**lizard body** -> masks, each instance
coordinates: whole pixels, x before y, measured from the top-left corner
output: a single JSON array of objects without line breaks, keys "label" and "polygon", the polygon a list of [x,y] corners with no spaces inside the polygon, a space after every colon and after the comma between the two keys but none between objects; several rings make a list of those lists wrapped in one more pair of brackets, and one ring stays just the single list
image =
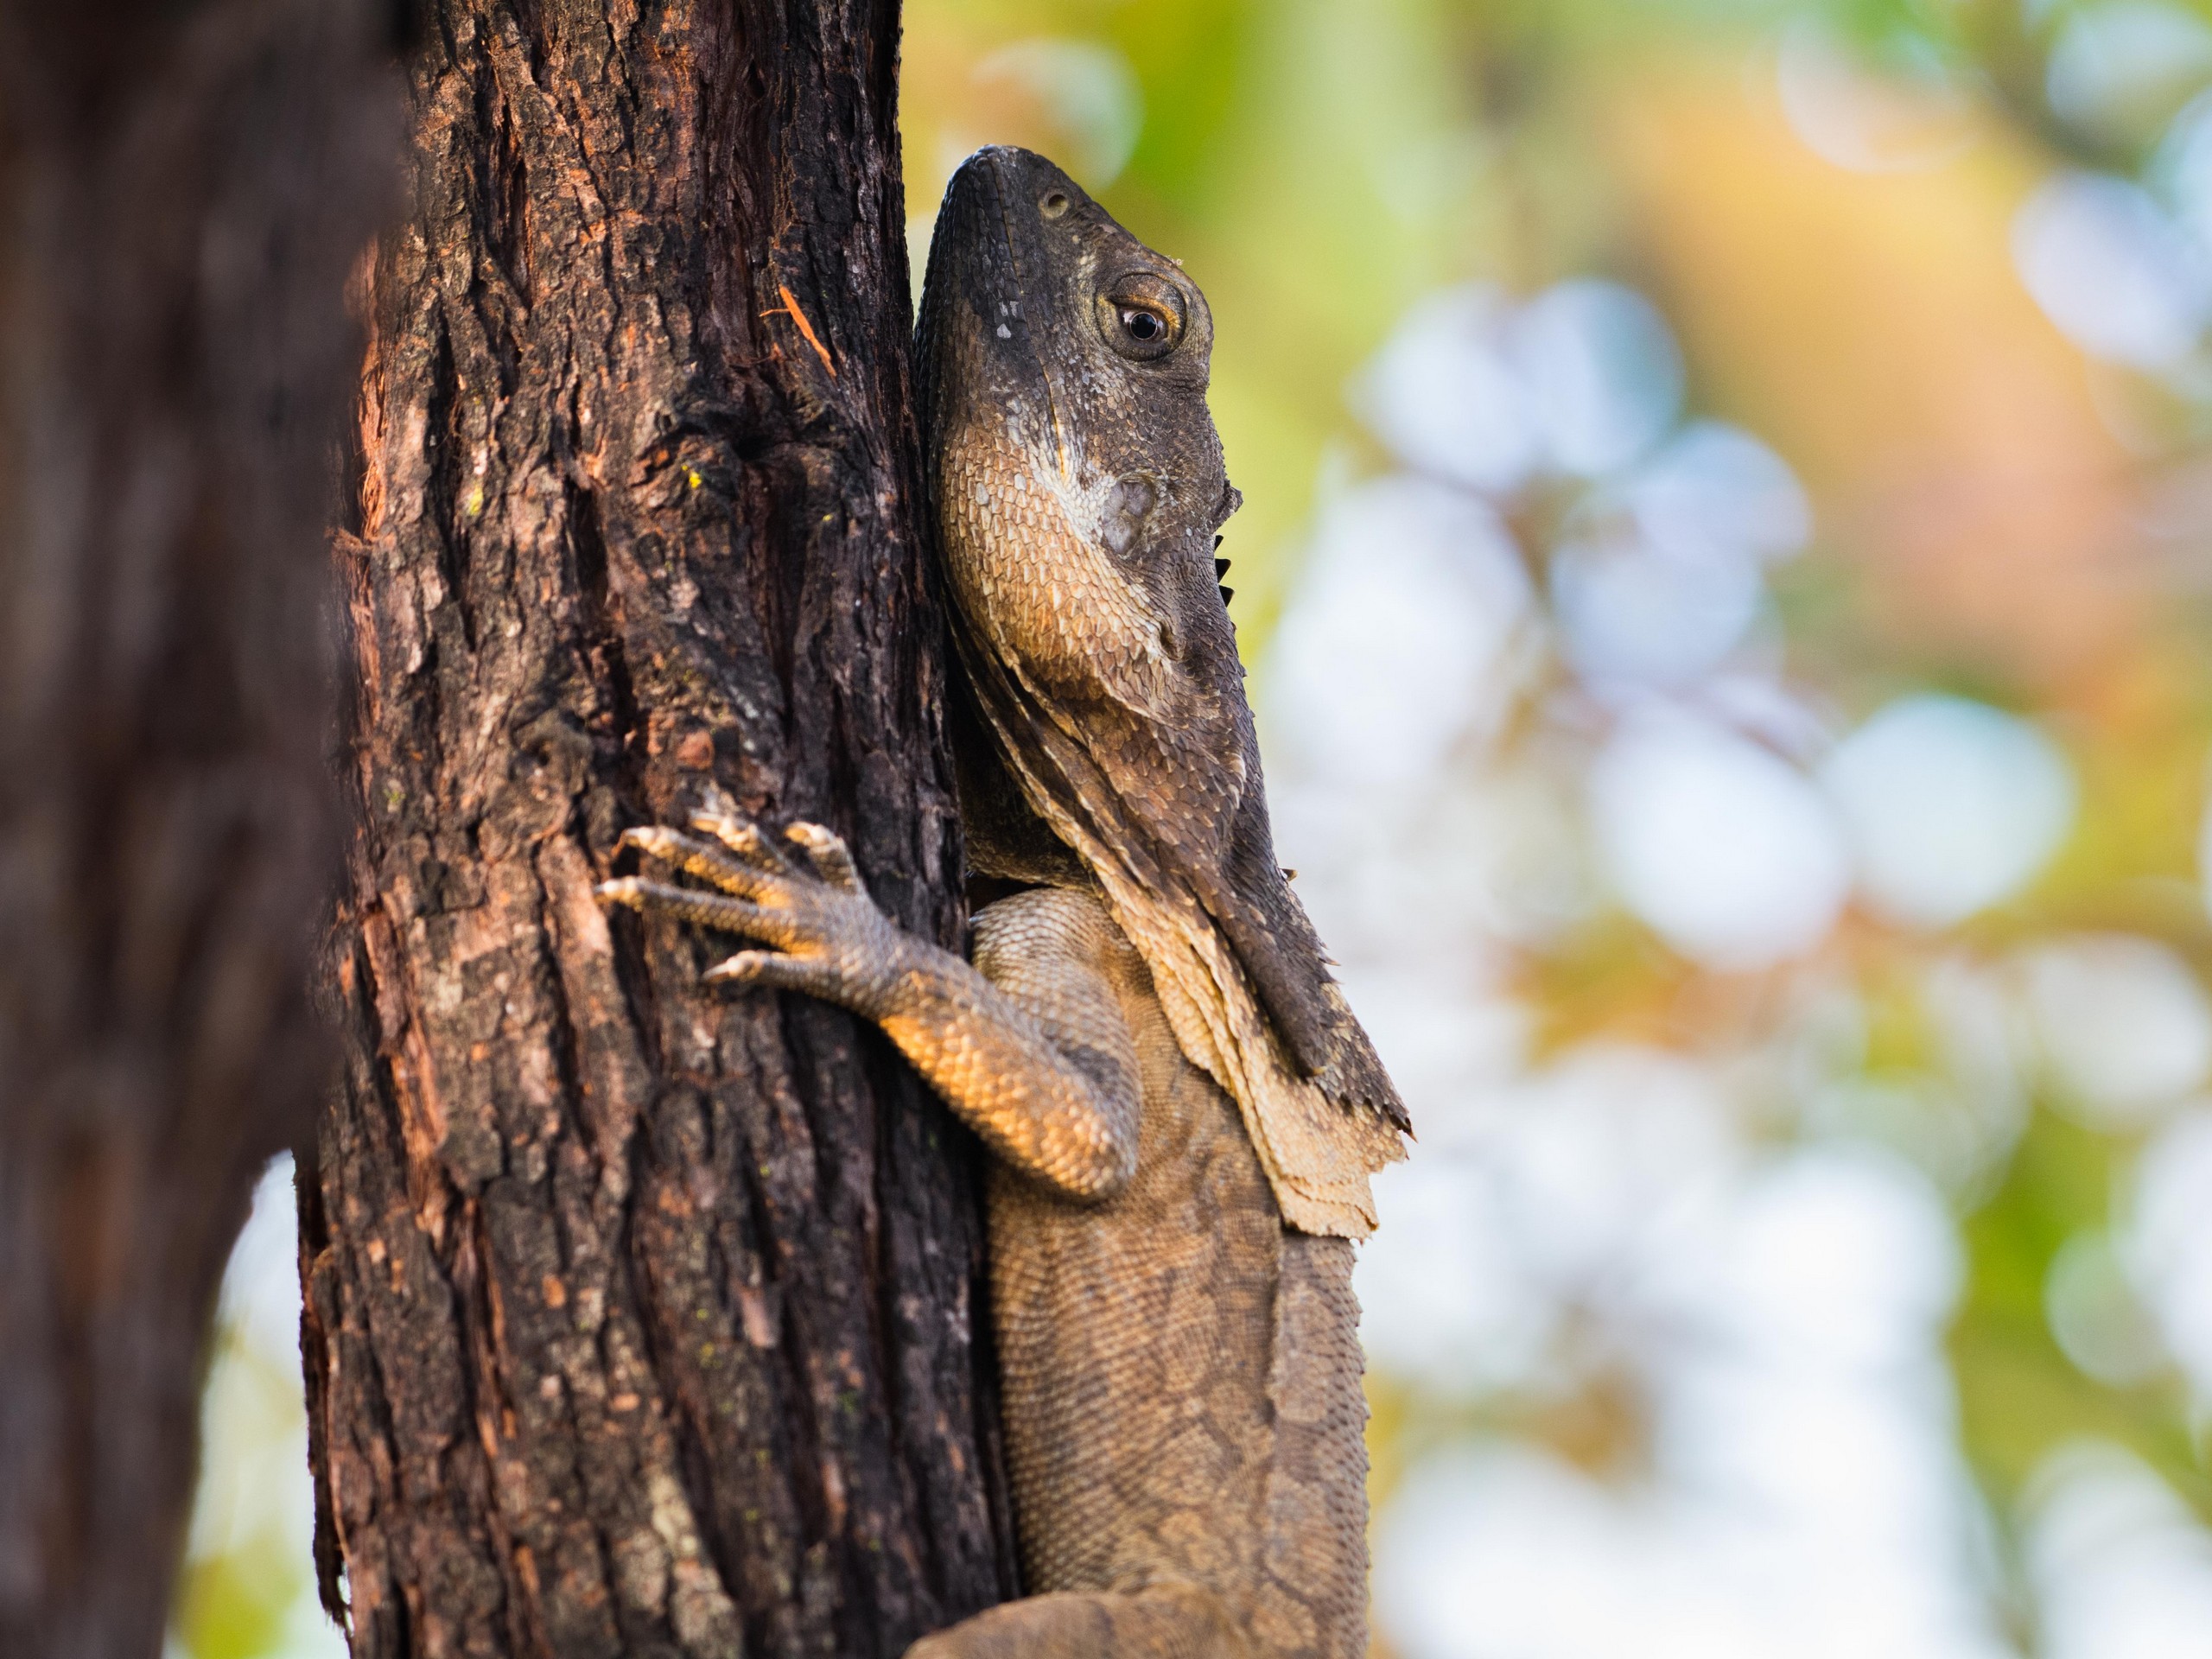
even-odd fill
[{"label": "lizard body", "polygon": [[627,839],[718,891],[629,878],[601,889],[608,899],[755,940],[710,977],[823,997],[877,1022],[988,1148],[992,1290],[1025,1597],[921,1641],[911,1658],[1357,1659],[1365,1650],[1364,1408],[1349,1243],[1372,1227],[1368,1174],[1400,1152],[1403,1112],[1274,861],[1241,670],[1211,559],[1215,531],[1236,505],[1205,400],[1211,317],[1180,268],[1139,244],[1042,157],[1005,149],[981,151],[956,175],[940,216],[918,337],[926,452],[964,672],[955,726],[963,821],[975,870],[1020,889],[978,912],[970,963],[899,931],[869,902],[837,837],[804,823],[787,830],[798,859],[726,810]]}]

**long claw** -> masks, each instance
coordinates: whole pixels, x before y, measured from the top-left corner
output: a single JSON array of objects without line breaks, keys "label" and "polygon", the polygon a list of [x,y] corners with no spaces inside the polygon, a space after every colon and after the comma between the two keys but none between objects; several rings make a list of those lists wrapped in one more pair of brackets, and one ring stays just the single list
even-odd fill
[{"label": "long claw", "polygon": [[763,835],[756,824],[732,812],[704,811],[692,817],[690,828],[714,839],[745,861],[776,874],[788,874],[791,868],[790,861]]},{"label": "long claw", "polygon": [[785,837],[802,850],[816,874],[825,881],[848,893],[864,893],[865,890],[848,847],[842,838],[823,825],[798,821],[785,830]]},{"label": "long claw", "polygon": [[701,976],[702,983],[752,983],[761,978],[770,964],[779,959],[773,952],[747,950],[736,953],[706,969]]},{"label": "long claw", "polygon": [[660,825],[639,825],[625,830],[618,839],[618,847],[636,849],[652,856],[673,861],[674,855],[671,849],[673,832]]},{"label": "long claw", "polygon": [[741,951],[711,968],[702,976],[703,982],[798,992],[832,1001],[845,1002],[847,988],[834,966],[818,958],[802,958],[773,952]]},{"label": "long claw", "polygon": [[789,879],[787,871],[770,873],[732,857],[717,846],[660,826],[645,826],[625,831],[620,843],[639,849],[653,858],[668,862],[728,893],[753,900],[774,898],[779,881]]},{"label": "long claw", "polygon": [[798,933],[788,912],[721,893],[632,878],[621,878],[601,885],[594,891],[603,901],[623,905],[644,913],[666,915],[698,925],[787,947],[798,942]]}]

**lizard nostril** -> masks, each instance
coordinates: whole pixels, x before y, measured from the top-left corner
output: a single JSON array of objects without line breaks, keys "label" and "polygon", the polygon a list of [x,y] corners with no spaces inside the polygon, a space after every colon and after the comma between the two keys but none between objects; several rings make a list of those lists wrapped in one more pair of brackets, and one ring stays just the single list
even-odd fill
[{"label": "lizard nostril", "polygon": [[1070,198],[1064,193],[1053,190],[1044,196],[1039,202],[1040,212],[1046,219],[1056,219],[1065,213],[1070,205]]}]

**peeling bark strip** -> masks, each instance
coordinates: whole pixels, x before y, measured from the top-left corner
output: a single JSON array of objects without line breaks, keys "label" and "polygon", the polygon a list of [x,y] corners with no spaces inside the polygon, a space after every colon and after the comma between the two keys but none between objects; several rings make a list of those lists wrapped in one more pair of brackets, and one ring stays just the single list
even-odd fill
[{"label": "peeling bark strip", "polygon": [[700,947],[672,926],[608,921],[590,897],[624,826],[690,810],[711,781],[769,822],[814,817],[847,835],[874,894],[903,925],[950,943],[959,932],[957,833],[940,723],[941,630],[918,557],[903,220],[893,114],[896,7],[842,0],[438,0],[412,67],[411,209],[362,279],[372,338],[364,380],[360,519],[340,542],[359,689],[352,760],[360,800],[338,973],[347,1060],[304,1208],[309,1381],[326,1597],[344,1566],[356,1655],[888,1655],[1011,1589],[990,1411],[976,1393],[980,1230],[969,1146],[878,1037],[813,1001],[699,991]]},{"label": "peeling bark strip", "polygon": [[204,1333],[227,1253],[267,1158],[309,1133],[327,1058],[305,1007],[316,918],[337,864],[326,805],[327,528],[333,467],[360,349],[340,303],[345,270],[390,200],[398,98],[387,0],[0,0],[0,1655],[143,1659],[158,1652],[192,1492]]}]

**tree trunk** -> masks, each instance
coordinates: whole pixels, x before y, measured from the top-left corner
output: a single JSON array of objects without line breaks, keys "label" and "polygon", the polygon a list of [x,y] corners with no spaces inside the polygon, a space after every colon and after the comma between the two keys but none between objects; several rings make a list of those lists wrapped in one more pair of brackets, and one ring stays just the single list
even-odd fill
[{"label": "tree trunk", "polygon": [[876,1033],[812,1001],[701,990],[702,945],[673,927],[607,919],[592,899],[626,824],[683,817],[712,785],[770,823],[814,818],[845,833],[878,901],[911,929],[950,944],[961,930],[957,834],[941,723],[942,631],[923,565],[896,128],[894,0],[436,0],[411,72],[410,207],[364,278],[368,325],[359,520],[340,543],[359,678],[350,779],[360,796],[337,966],[346,1073],[322,1124],[320,1181],[302,1194],[309,1393],[325,1597],[348,1597],[355,1654],[883,1655],[1008,1592],[1011,1576],[990,1406],[978,1393],[980,1230],[971,1147]]},{"label": "tree trunk", "polygon": [[328,723],[325,539],[337,440],[359,348],[340,302],[344,273],[386,200],[397,111],[385,8],[369,0],[119,0],[100,5],[0,3],[0,1654],[149,1659],[159,1649],[192,1491],[204,1336],[226,1254],[265,1160],[308,1131],[327,1053],[303,1014],[315,921],[337,861],[321,801]]}]

